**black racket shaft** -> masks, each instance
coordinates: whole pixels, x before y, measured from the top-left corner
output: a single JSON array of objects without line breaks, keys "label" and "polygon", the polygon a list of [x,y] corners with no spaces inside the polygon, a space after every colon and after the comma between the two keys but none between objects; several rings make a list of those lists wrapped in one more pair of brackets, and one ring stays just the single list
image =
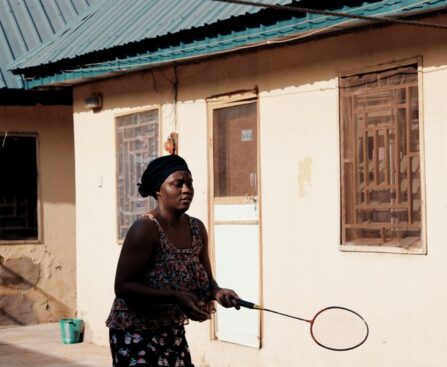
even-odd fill
[{"label": "black racket shaft", "polygon": [[265,308],[262,307],[254,303],[250,302],[240,299],[236,300],[240,306],[245,308],[266,311],[284,316],[306,322],[311,323],[312,321],[287,314]]}]

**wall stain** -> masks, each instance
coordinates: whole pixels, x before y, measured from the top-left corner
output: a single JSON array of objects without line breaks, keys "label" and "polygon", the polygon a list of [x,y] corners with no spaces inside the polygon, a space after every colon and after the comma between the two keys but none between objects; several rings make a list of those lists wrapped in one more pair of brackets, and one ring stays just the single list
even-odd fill
[{"label": "wall stain", "polygon": [[298,184],[298,193],[299,197],[303,197],[308,196],[307,190],[311,187],[312,181],[312,157],[306,157],[298,162],[298,174],[297,178]]},{"label": "wall stain", "polygon": [[23,256],[19,258],[11,258],[6,260],[4,256],[0,256],[0,325],[27,325],[42,322],[49,322],[75,314],[71,308],[44,290],[39,284],[45,274],[50,274],[54,272],[59,272],[63,269],[59,261],[51,260],[49,266],[43,267],[41,263],[36,264],[29,257]]},{"label": "wall stain", "polygon": [[2,296],[0,299],[0,325],[25,325],[34,324],[38,323],[38,318],[33,308],[34,302],[26,296],[21,294],[14,296]]},{"label": "wall stain", "polygon": [[40,264],[34,264],[30,258],[26,257],[21,257],[17,259],[12,259],[2,260],[0,263],[0,286],[12,287],[24,290],[33,288],[38,283],[40,274]]}]

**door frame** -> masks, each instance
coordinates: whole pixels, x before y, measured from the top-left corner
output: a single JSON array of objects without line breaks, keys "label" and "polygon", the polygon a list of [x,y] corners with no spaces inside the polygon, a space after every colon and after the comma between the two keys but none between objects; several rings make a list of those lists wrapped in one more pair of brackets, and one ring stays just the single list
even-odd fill
[{"label": "door frame", "polygon": [[[257,140],[256,158],[257,160],[257,176],[256,180],[257,190],[258,229],[259,273],[259,300],[253,300],[251,301],[263,303],[263,262],[262,239],[262,206],[260,148],[260,113],[258,88],[250,90],[238,91],[211,97],[206,99],[207,115],[207,141],[208,145],[207,149],[208,169],[208,221],[209,243],[209,250],[211,263],[213,270],[213,274],[216,274],[216,270],[214,228],[214,208],[215,204],[224,204],[228,203],[235,204],[247,203],[243,197],[236,197],[229,199],[221,200],[214,198],[214,161],[213,150],[214,146],[213,139],[213,110],[221,108],[232,107],[249,103],[256,102],[256,118]],[[211,323],[210,336],[212,340],[219,340],[217,337],[216,318],[215,314],[213,314]],[[259,348],[262,348],[263,332],[263,315],[261,312],[259,329],[260,343]],[[243,221],[238,223],[243,224]]]}]

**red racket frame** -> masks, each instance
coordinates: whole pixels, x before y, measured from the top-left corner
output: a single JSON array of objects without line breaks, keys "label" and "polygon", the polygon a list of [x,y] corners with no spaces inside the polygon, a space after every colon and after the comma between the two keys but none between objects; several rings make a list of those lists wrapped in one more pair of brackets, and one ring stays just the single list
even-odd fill
[{"label": "red racket frame", "polygon": [[[245,308],[266,311],[287,317],[295,319],[306,322],[310,324],[310,333],[312,338],[316,344],[323,348],[334,351],[346,351],[354,349],[362,345],[367,339],[369,335],[369,327],[367,323],[363,317],[358,313],[352,310],[345,307],[337,306],[331,306],[324,308],[316,313],[311,320],[287,314],[273,310],[262,307],[254,303],[239,299],[238,302],[240,306]],[[366,332],[365,337],[358,343],[353,346],[346,348],[336,348],[324,345],[316,339],[313,330],[313,326],[315,321],[319,315],[326,311],[330,310],[333,309],[338,309],[350,312],[358,317],[365,324]]]}]

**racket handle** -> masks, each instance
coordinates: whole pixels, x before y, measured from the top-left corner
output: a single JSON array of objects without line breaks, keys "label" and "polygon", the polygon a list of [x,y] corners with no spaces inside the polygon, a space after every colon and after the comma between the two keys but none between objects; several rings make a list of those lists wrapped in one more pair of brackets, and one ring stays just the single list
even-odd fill
[{"label": "racket handle", "polygon": [[251,302],[246,301],[241,299],[238,299],[237,301],[240,306],[243,307],[251,309],[260,309],[260,306],[257,305]]}]

